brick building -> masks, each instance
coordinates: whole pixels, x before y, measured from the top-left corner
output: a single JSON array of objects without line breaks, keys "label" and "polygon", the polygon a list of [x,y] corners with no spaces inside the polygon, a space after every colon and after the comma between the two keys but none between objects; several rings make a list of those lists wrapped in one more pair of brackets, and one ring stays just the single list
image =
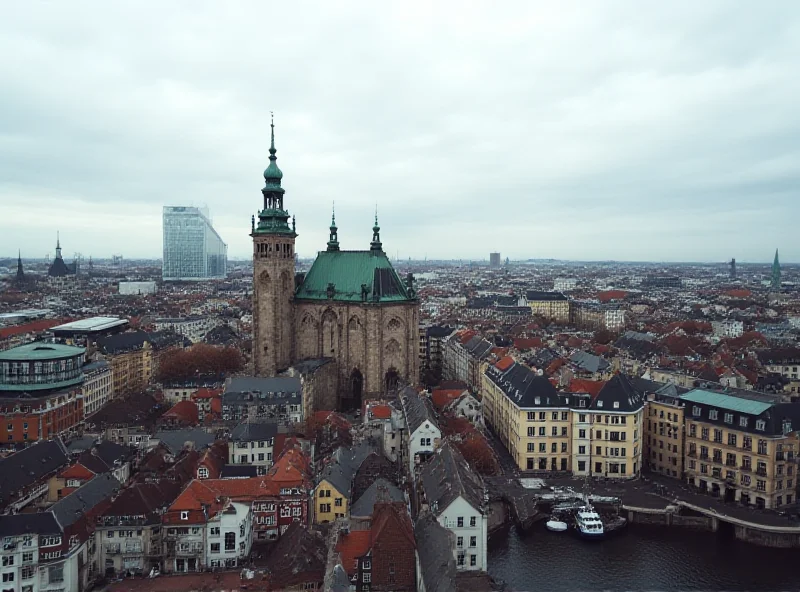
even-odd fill
[{"label": "brick building", "polygon": [[0,413],[4,417],[0,424],[0,441],[4,444],[21,444],[73,433],[84,420],[82,388],[84,377],[82,370],[85,358],[85,349],[44,342],[36,342],[0,352]]}]

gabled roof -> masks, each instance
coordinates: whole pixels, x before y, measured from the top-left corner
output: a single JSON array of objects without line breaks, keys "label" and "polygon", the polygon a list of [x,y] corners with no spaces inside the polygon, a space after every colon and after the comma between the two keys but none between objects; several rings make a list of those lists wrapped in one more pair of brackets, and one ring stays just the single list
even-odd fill
[{"label": "gabled roof", "polygon": [[453,552],[454,534],[442,526],[430,512],[422,512],[418,517],[414,525],[414,530],[417,544],[421,578],[424,582],[426,592],[457,592],[456,581],[457,569]]},{"label": "gabled roof", "polygon": [[536,374],[529,368],[521,364],[516,363],[503,373],[492,366],[487,367],[486,374],[514,404],[521,408],[548,407],[563,407],[568,406],[568,396],[558,392],[550,381],[544,376]]},{"label": "gabled roof", "polygon": [[358,469],[369,454],[374,451],[369,441],[365,441],[353,448],[340,447],[334,451],[331,462],[325,466],[318,477],[318,484],[324,480],[331,484],[340,493],[349,500],[351,495],[353,479]]},{"label": "gabled roof", "polygon": [[322,582],[324,578],[327,556],[327,546],[324,536],[317,531],[309,530],[298,522],[292,522],[274,546],[267,561],[267,567],[272,590],[287,589],[297,585],[313,582]]},{"label": "gabled roof", "polygon": [[394,551],[396,542],[403,539],[410,548],[416,548],[416,542],[414,538],[413,527],[406,505],[403,501],[396,502],[378,502],[375,506],[371,524],[371,546],[379,549],[387,538],[392,540],[391,550]]},{"label": "gabled roof", "polygon": [[597,410],[601,409],[606,412],[629,412],[636,411],[642,408],[646,396],[644,392],[636,388],[625,374],[619,373],[611,378],[600,391],[597,396],[593,398],[591,408]]},{"label": "gabled roof", "polygon": [[191,443],[195,450],[201,450],[212,444],[215,440],[215,435],[206,431],[201,428],[190,428],[192,429],[169,430],[159,431],[153,437],[163,443],[171,453],[176,455],[185,447],[187,443]]},{"label": "gabled roof", "polygon": [[171,420],[179,421],[189,425],[196,425],[198,422],[198,408],[196,403],[191,400],[183,400],[176,403],[159,418],[160,421]]},{"label": "gabled roof", "polygon": [[340,534],[336,547],[336,551],[340,554],[342,565],[349,576],[353,575],[356,570],[355,564],[357,559],[367,554],[370,548],[371,542],[371,530],[351,530],[348,534]]},{"label": "gabled roof", "polygon": [[170,480],[164,480],[154,483],[138,483],[122,491],[102,514],[104,516],[149,516],[155,520],[161,510],[169,506],[181,492],[180,484]]},{"label": "gabled roof", "polygon": [[3,477],[0,481],[0,507],[5,506],[15,494],[32,485],[67,464],[69,459],[65,448],[60,439],[39,442],[4,459],[0,459],[0,473]]},{"label": "gabled roof", "polygon": [[446,510],[448,506],[460,496],[477,510],[482,509],[484,498],[484,486],[481,477],[471,469],[459,451],[447,441],[431,456],[422,469],[420,477],[426,500],[433,514],[438,516]]},{"label": "gabled roof", "polygon": [[105,474],[96,477],[56,503],[50,509],[60,525],[64,528],[73,524],[85,514],[90,512],[103,502],[111,500],[112,496],[122,488],[121,484],[112,474]]},{"label": "gabled roof", "polygon": [[[408,292],[406,287],[397,274],[384,251],[324,251],[318,253],[317,257],[296,292],[295,299],[344,301],[351,302],[399,302],[416,300]],[[331,283],[334,288],[331,299],[328,294],[328,288]],[[366,300],[362,295],[362,285],[367,287]]]},{"label": "gabled roof", "polygon": [[51,512],[47,511],[46,512],[14,514],[15,515],[4,515],[0,516],[0,537],[9,536],[18,536],[30,534],[38,534],[45,535],[50,534],[54,535],[62,533],[62,529]]},{"label": "gabled roof", "polygon": [[350,507],[350,515],[353,517],[372,517],[375,506],[378,502],[379,498],[385,501],[400,502],[404,502],[405,499],[402,491],[392,483],[379,476]]},{"label": "gabled roof", "polygon": [[594,373],[601,372],[607,369],[610,365],[608,361],[601,357],[581,351],[574,351],[570,357],[570,361],[579,368],[588,372]]},{"label": "gabled roof", "polygon": [[400,394],[400,398],[409,432],[409,434],[413,434],[423,423],[428,422],[438,429],[439,429],[430,399],[417,393],[413,387],[405,387]]},{"label": "gabled roof", "polygon": [[311,461],[308,455],[301,450],[300,446],[296,442],[288,441],[286,447],[278,457],[268,471],[267,476],[275,483],[282,487],[296,487],[302,484],[305,485],[311,482],[312,474],[312,470]]},{"label": "gabled roof", "polygon": [[268,422],[249,422],[245,421],[237,425],[231,432],[229,441],[236,442],[263,441],[267,441],[275,437],[277,433],[277,423]]}]

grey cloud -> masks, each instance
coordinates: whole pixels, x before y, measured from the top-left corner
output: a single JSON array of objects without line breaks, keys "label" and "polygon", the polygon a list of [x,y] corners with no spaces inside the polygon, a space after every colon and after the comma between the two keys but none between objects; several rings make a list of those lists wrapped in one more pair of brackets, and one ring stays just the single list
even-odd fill
[{"label": "grey cloud", "polygon": [[[290,210],[298,216],[298,252],[307,256],[324,247],[333,200],[345,249],[368,245],[373,207],[378,202],[386,250],[405,256],[484,258],[491,249],[515,257],[768,260],[777,245],[786,261],[800,259],[800,248],[792,224],[798,181],[800,10],[789,0],[758,5],[715,2],[640,5],[636,2],[471,4],[455,3],[141,3],[126,6],[97,2],[13,5],[0,21],[0,51],[12,58],[0,62],[0,204],[17,213],[22,205],[37,212],[67,202],[73,215],[62,220],[0,217],[0,252],[39,251],[49,245],[57,224],[83,253],[158,256],[162,204],[207,203],[233,256],[248,256],[249,217],[260,205],[261,172],[267,163],[269,111],[276,111],[278,155]],[[115,207],[149,227],[143,230],[120,222]],[[113,232],[85,230],[84,223],[95,218],[97,225],[120,224]]]}]

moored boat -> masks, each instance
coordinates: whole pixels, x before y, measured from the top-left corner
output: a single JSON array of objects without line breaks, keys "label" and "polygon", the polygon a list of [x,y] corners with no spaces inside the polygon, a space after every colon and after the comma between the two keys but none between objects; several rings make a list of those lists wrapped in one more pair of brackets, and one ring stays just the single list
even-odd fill
[{"label": "moored boat", "polygon": [[604,537],[604,529],[603,524],[599,515],[589,503],[579,509],[575,516],[575,524],[578,531],[582,537],[596,539]]},{"label": "moored boat", "polygon": [[552,518],[546,524],[546,528],[551,531],[556,532],[562,532],[568,530],[568,523]]}]

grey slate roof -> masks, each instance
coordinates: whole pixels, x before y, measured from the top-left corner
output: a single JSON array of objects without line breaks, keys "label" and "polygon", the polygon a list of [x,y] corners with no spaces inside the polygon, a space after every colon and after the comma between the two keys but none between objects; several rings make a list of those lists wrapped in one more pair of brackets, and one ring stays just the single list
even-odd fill
[{"label": "grey slate roof", "polygon": [[425,464],[421,472],[420,477],[426,500],[433,514],[437,516],[446,510],[448,506],[460,496],[477,510],[481,510],[484,502],[484,486],[481,477],[471,469],[459,451],[447,441],[437,450]]},{"label": "grey slate roof", "polygon": [[41,512],[39,513],[7,515],[0,516],[0,537],[9,536],[16,536],[28,534],[61,534],[61,528],[52,513],[48,512]]},{"label": "grey slate roof", "polygon": [[595,373],[605,371],[610,365],[608,361],[601,357],[581,351],[575,351],[570,357],[571,362],[580,368],[588,372]]},{"label": "grey slate roof", "polygon": [[492,343],[484,339],[480,336],[476,335],[467,342],[464,346],[467,351],[475,358],[482,359],[488,355],[493,346]]},{"label": "grey slate roof", "polygon": [[457,592],[456,581],[457,569],[453,552],[453,533],[440,525],[432,514],[428,512],[423,512],[418,517],[414,526],[414,530],[417,546],[421,574],[426,592]]},{"label": "grey slate roof", "polygon": [[222,397],[224,405],[232,405],[262,402],[276,404],[301,403],[302,398],[301,394],[302,390],[300,378],[296,377],[282,377],[260,378],[246,377],[232,379],[225,387]]},{"label": "grey slate roof", "polygon": [[277,423],[255,422],[242,422],[235,427],[231,432],[229,440],[234,442],[249,441],[267,441],[275,437],[277,430]]},{"label": "grey slate roof", "polygon": [[428,397],[419,395],[413,387],[405,387],[400,395],[400,398],[409,432],[409,434],[413,434],[424,422],[429,422],[438,428],[438,423],[437,423],[431,401]]},{"label": "grey slate roof", "polygon": [[166,446],[173,455],[177,455],[184,447],[187,442],[193,443],[194,449],[199,451],[211,445],[215,440],[215,434],[207,432],[201,428],[191,428],[191,429],[158,431],[153,437],[158,440]]},{"label": "grey slate roof", "polygon": [[0,461],[0,504],[0,508],[8,503],[14,494],[35,483],[49,474],[66,465],[69,459],[65,448],[60,439],[40,442],[20,451]]},{"label": "grey slate roof", "polygon": [[[626,412],[637,411],[643,407],[646,396],[645,392],[636,388],[625,374],[617,374],[603,386],[596,398],[592,401],[591,408],[596,410]],[[617,408],[613,405],[618,402]]]},{"label": "grey slate roof", "polygon": [[334,568],[330,591],[333,592],[350,592],[350,580],[345,570],[341,564],[336,564]]},{"label": "grey slate roof", "polygon": [[565,407],[569,405],[570,397],[575,395],[558,392],[547,377],[538,375],[529,368],[521,364],[516,363],[503,373],[493,366],[489,366],[486,371],[487,377],[491,379],[515,405],[521,408],[550,407]]},{"label": "grey slate roof", "polygon": [[79,453],[85,450],[91,449],[94,445],[96,441],[96,437],[86,436],[82,436],[84,437],[77,438],[73,440],[66,445],[67,451],[71,453]]},{"label": "grey slate roof", "polygon": [[374,507],[379,495],[379,488],[385,488],[390,501],[397,502],[404,502],[405,499],[402,491],[392,483],[379,476],[350,507],[350,513],[352,517],[370,517],[373,515]]},{"label": "grey slate roof", "polygon": [[75,522],[84,514],[90,511],[103,501],[111,498],[117,492],[122,488],[121,484],[113,475],[106,474],[97,476],[49,508],[63,529]]},{"label": "grey slate roof", "polygon": [[237,465],[225,465],[220,472],[220,479],[235,479],[255,477],[258,476],[258,465]]},{"label": "grey slate roof", "polygon": [[323,468],[318,477],[317,483],[326,480],[349,500],[352,492],[353,478],[366,457],[375,450],[369,442],[365,441],[353,448],[340,447],[335,450],[332,456],[332,461]]}]

